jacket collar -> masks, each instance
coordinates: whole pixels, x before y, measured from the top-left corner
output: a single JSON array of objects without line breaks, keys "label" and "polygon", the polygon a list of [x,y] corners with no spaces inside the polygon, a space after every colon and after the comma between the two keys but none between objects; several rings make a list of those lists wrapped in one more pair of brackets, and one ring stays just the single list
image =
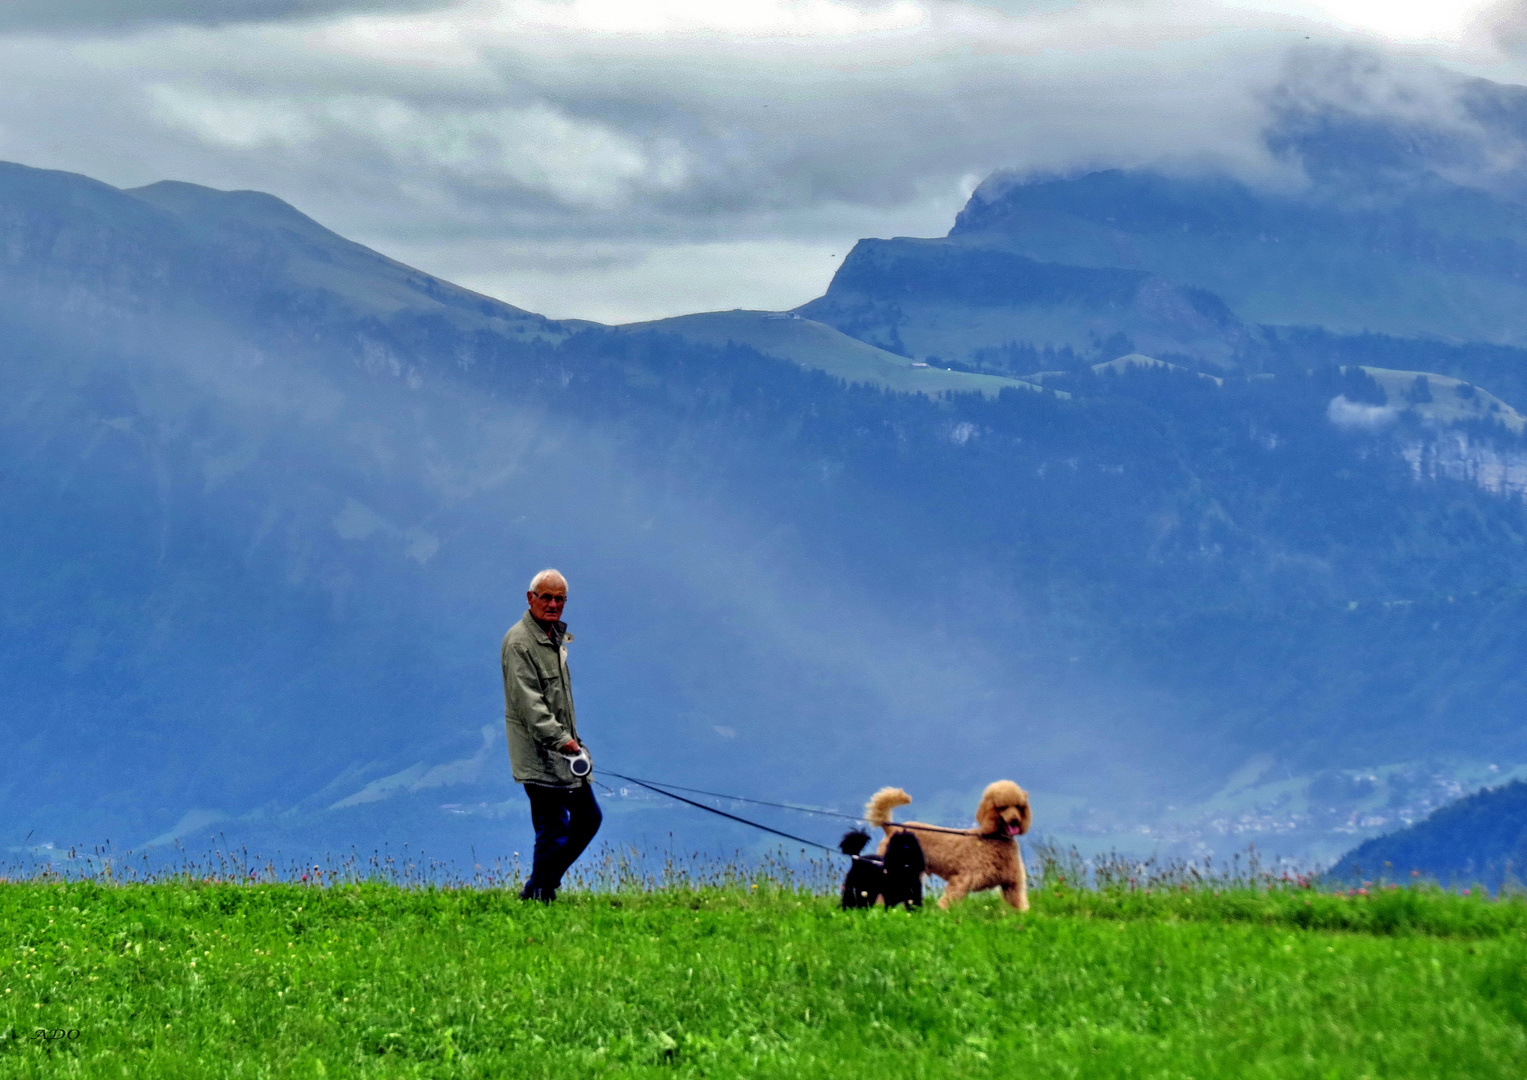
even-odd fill
[{"label": "jacket collar", "polygon": [[[521,620],[539,642],[549,647],[555,647],[548,633],[534,617],[528,609]],[[567,631],[565,622],[558,622],[558,627],[564,644],[574,639]]]}]

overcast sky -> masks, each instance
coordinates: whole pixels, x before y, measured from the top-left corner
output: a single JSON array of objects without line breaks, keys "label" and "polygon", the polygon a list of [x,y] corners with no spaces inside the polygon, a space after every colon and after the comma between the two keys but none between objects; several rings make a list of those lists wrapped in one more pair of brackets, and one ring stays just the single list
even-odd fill
[{"label": "overcast sky", "polygon": [[995,169],[1048,170],[1141,163],[1272,177],[1260,140],[1270,95],[1293,80],[1303,93],[1353,95],[1351,79],[1325,78],[1357,50],[1368,56],[1369,106],[1447,109],[1447,84],[1431,66],[1514,82],[1527,80],[1517,55],[1527,41],[1523,4],[1394,0],[1083,0],[856,0],[462,0],[0,0],[0,159],[85,173],[123,187],[166,178],[273,192],[337,231],[431,272],[547,315],[624,321],[724,307],[791,307],[819,294],[856,237],[943,234],[975,184]]}]

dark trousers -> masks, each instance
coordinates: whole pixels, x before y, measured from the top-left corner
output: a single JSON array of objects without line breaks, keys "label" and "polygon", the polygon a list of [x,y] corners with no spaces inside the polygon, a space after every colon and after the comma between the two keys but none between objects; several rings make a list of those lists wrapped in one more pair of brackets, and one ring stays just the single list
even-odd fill
[{"label": "dark trousers", "polygon": [[598,831],[603,815],[586,780],[577,788],[565,789],[526,783],[524,787],[531,805],[531,818],[535,833],[532,872],[521,893],[522,897],[549,901],[553,899],[565,872],[581,854]]}]

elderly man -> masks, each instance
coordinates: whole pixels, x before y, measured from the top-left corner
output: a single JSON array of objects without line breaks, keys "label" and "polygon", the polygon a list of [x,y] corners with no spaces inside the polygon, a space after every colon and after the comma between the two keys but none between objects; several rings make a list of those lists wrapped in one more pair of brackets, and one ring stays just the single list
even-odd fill
[{"label": "elderly man", "polygon": [[527,591],[528,612],[504,636],[501,653],[506,705],[506,732],[514,780],[524,785],[530,804],[535,837],[532,872],[520,895],[522,899],[553,901],[564,874],[596,834],[603,818],[586,777],[576,776],[566,755],[579,755],[584,749],[578,737],[568,669],[566,643],[573,639],[561,617],[568,596],[567,581],[557,570],[547,569],[534,576]]}]

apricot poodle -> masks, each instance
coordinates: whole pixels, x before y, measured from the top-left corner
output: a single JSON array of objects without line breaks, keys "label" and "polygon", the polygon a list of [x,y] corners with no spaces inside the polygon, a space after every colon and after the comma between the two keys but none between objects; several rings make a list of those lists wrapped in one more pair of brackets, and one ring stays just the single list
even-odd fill
[{"label": "apricot poodle", "polygon": [[866,807],[865,819],[886,832],[879,849],[884,852],[891,837],[899,832],[912,831],[921,844],[927,872],[945,880],[947,886],[938,906],[946,908],[970,892],[1000,887],[1007,903],[1020,912],[1029,910],[1025,867],[1016,838],[1030,829],[1031,813],[1027,793],[1013,781],[1004,780],[991,783],[985,790],[976,812],[977,828],[957,830],[915,822],[895,823],[891,818],[893,808],[911,803],[911,797],[899,788],[885,787],[873,795]]}]

